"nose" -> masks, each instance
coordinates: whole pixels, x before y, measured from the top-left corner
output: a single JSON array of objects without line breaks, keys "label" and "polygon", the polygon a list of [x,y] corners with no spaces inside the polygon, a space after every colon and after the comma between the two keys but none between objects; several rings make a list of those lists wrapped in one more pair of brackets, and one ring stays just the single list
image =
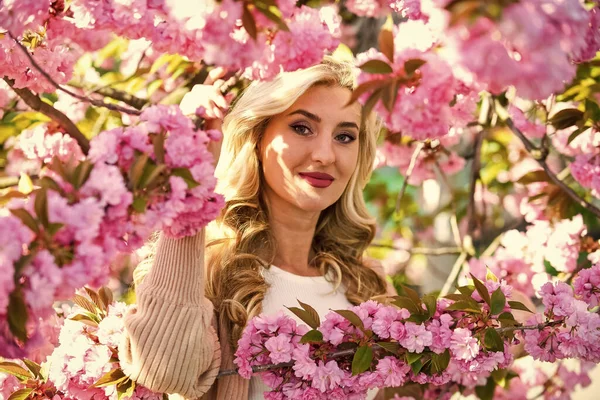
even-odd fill
[{"label": "nose", "polygon": [[324,135],[320,135],[319,140],[314,143],[315,145],[312,152],[312,161],[320,163],[324,165],[328,165],[334,163],[336,158],[335,155],[334,143],[330,134],[326,134]]}]

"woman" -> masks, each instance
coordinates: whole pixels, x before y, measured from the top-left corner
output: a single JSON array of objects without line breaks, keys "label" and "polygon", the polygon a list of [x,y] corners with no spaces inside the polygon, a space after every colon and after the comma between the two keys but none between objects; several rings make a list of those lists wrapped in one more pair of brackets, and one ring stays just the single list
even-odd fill
[{"label": "woman", "polygon": [[119,355],[124,371],[137,382],[156,391],[181,394],[187,398],[228,399],[260,399],[267,388],[256,376],[249,382],[237,376],[215,379],[219,369],[232,369],[235,345],[249,319],[261,313],[270,314],[297,304],[296,299],[312,304],[322,316],[330,309],[342,308],[391,292],[382,275],[381,268],[365,265],[363,254],[374,235],[375,226],[365,207],[362,192],[373,166],[377,133],[377,122],[370,116],[361,127],[361,107],[357,102],[348,105],[355,82],[350,65],[327,58],[323,63],[304,70],[281,74],[271,82],[252,83],[223,121],[224,141],[216,171],[219,192],[226,197],[226,205],[217,221],[208,228],[206,246],[203,231],[194,237],[175,240],[160,237],[151,270],[137,289],[137,309],[126,318],[127,337]]}]

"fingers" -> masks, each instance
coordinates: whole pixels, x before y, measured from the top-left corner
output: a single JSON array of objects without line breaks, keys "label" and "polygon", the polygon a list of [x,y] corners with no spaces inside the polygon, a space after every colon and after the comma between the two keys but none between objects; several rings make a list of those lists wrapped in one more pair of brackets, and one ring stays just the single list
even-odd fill
[{"label": "fingers", "polygon": [[208,74],[208,76],[204,83],[204,84],[209,85],[211,85],[224,76],[227,72],[226,68],[220,67],[216,67],[211,70]]}]

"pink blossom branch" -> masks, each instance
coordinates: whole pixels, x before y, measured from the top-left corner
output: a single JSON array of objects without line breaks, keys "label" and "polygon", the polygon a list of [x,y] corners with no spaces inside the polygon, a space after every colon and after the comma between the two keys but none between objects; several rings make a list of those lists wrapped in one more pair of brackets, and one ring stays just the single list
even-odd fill
[{"label": "pink blossom branch", "polygon": [[25,46],[23,46],[9,31],[9,36],[14,40],[18,47],[22,50],[29,60],[32,66],[41,73],[43,77],[58,90],[60,90],[75,98],[98,107],[103,107],[114,111],[121,112],[132,115],[140,115],[141,111],[130,108],[107,103],[82,96],[75,93],[67,89],[60,85],[38,64]]},{"label": "pink blossom branch", "polygon": [[[543,169],[553,183],[560,188],[574,201],[579,205],[591,212],[595,215],[600,218],[600,209],[581,197],[572,189],[566,184],[551,170],[546,161],[548,150],[547,148],[538,148],[515,126],[513,121],[508,115],[505,110],[499,110],[505,115],[500,115],[503,121],[509,128],[521,141],[524,145],[526,149]],[[498,110],[499,106],[496,107]]]},{"label": "pink blossom branch", "polygon": [[28,89],[24,88],[18,88],[14,87],[14,81],[4,78],[5,81],[26,104],[33,109],[46,115],[63,127],[68,135],[75,139],[80,147],[83,153],[87,154],[90,146],[89,141],[82,133],[76,125],[63,113],[52,106],[44,102],[36,95]]},{"label": "pink blossom branch", "polygon": [[[501,333],[519,330],[539,330],[549,326],[560,324],[564,321],[551,321],[543,323],[535,325],[519,326],[500,328],[496,328],[496,332]],[[253,373],[258,373],[281,368],[285,368],[293,366],[295,362],[289,362],[274,364],[269,364],[254,366],[252,368]],[[327,358],[332,359],[353,355],[356,351],[356,349],[347,349],[330,354]],[[228,370],[220,370],[216,379],[239,374],[237,369],[230,369]],[[373,347],[381,347],[375,344]]]}]

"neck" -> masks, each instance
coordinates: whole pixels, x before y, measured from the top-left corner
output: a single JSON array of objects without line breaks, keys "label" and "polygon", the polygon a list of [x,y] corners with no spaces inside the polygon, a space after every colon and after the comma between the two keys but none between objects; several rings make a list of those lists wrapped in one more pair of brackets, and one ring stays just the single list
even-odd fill
[{"label": "neck", "polygon": [[314,236],[320,212],[308,212],[282,204],[274,204],[269,201],[269,222],[272,234],[275,240],[276,246],[273,264],[280,268],[292,273],[299,275],[309,276],[320,275],[318,271],[309,266],[309,262],[314,255],[311,249]]}]

